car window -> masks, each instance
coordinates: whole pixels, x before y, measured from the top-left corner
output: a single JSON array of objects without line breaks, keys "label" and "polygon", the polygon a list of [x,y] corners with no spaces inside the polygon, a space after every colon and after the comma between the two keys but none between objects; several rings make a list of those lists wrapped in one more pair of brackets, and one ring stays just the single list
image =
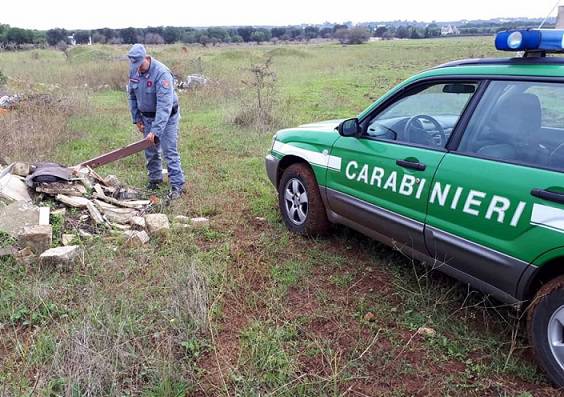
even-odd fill
[{"label": "car window", "polygon": [[557,83],[492,81],[485,92],[468,125],[461,140],[458,151],[483,157],[544,168],[564,170],[564,85]]},{"label": "car window", "polygon": [[439,148],[444,148],[454,128],[467,104],[476,90],[478,83],[467,83],[453,82],[420,86],[392,104],[370,120],[366,133],[368,137],[390,140]]}]

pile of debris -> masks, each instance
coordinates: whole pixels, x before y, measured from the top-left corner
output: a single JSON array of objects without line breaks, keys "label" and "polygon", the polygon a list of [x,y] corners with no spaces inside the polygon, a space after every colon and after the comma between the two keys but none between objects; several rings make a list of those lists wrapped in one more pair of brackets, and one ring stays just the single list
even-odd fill
[{"label": "pile of debris", "polygon": [[187,76],[185,80],[175,79],[176,88],[181,90],[186,89],[195,89],[200,87],[205,86],[209,83],[209,80],[204,76],[200,74],[193,74]]},{"label": "pile of debris", "polygon": [[[77,243],[82,239],[109,232],[117,232],[125,235],[127,245],[137,247],[146,244],[152,236],[165,234],[170,227],[168,218],[165,214],[153,213],[157,207],[159,198],[151,195],[147,200],[144,192],[123,186],[113,174],[103,178],[88,166],[78,166],[69,168],[53,163],[40,163],[32,165],[20,161],[0,169],[0,256],[11,255],[21,262],[27,264],[37,261],[42,264],[66,268],[82,255],[80,247]],[[178,227],[189,227],[201,221],[179,216],[174,220]],[[58,219],[56,230],[58,236],[54,236],[54,226],[50,222],[54,219]],[[54,239],[63,246],[53,248]]]},{"label": "pile of debris", "polygon": [[0,108],[5,109],[9,109],[16,105],[21,99],[20,95],[15,94],[17,95],[6,95],[0,96]]}]

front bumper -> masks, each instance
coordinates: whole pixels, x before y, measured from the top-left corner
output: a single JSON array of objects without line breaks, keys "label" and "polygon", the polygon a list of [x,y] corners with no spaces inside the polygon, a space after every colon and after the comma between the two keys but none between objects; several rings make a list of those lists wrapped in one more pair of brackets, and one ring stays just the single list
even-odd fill
[{"label": "front bumper", "polygon": [[279,161],[281,161],[270,154],[268,154],[265,158],[265,163],[267,174],[273,185],[277,188],[277,176]]}]

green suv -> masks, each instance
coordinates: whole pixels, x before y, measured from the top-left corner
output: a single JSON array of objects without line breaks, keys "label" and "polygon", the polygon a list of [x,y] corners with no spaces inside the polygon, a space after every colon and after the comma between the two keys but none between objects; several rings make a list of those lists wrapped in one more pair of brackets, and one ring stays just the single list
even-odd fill
[{"label": "green suv", "polygon": [[547,52],[563,50],[550,47],[555,32],[559,33],[560,47],[564,31],[530,30],[497,34],[496,45],[501,50],[525,51],[524,57],[456,61],[414,76],[391,90],[355,118],[314,123],[277,132],[266,160],[267,174],[278,191],[280,212],[287,227],[297,234],[321,234],[327,232],[331,224],[345,225],[396,248],[502,301],[516,306],[527,305],[529,338],[539,363],[558,386],[564,385],[564,58],[545,56]]}]

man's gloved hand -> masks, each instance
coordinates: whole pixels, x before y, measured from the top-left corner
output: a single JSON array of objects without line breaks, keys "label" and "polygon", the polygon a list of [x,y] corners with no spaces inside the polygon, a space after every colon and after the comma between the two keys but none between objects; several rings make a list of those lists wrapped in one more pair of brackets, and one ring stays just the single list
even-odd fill
[{"label": "man's gloved hand", "polygon": [[142,121],[138,121],[136,124],[137,128],[140,133],[144,133],[144,123]]}]

